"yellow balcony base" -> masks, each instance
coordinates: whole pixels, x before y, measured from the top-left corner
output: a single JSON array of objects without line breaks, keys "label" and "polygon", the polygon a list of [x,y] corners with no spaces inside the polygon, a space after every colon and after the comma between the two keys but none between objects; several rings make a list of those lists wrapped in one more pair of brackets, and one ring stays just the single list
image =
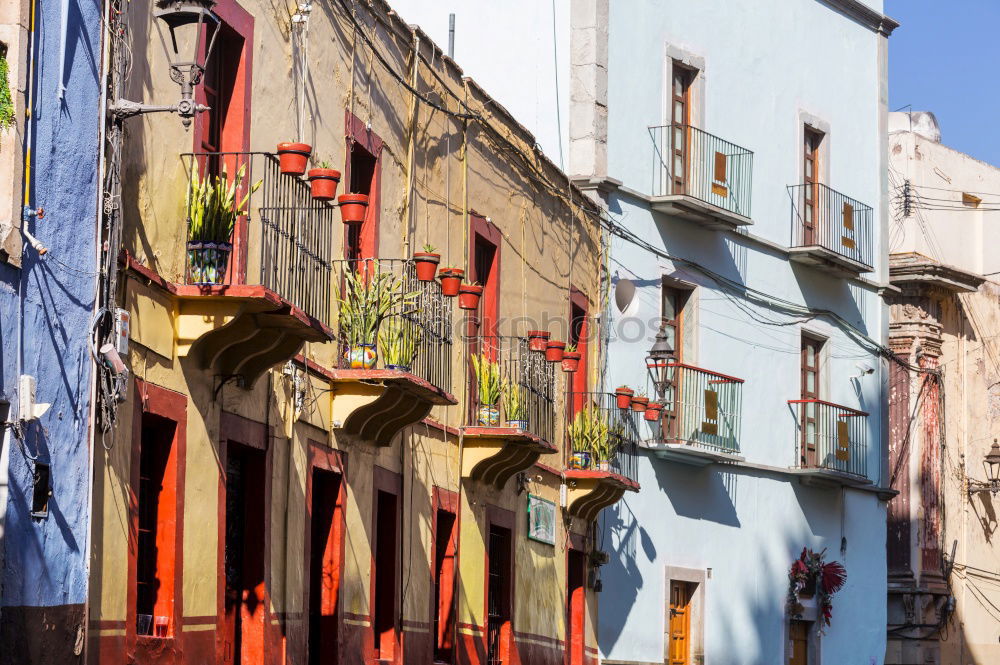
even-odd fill
[{"label": "yellow balcony base", "polygon": [[567,488],[567,513],[588,521],[595,519],[601,510],[618,502],[626,491],[639,491],[639,484],[619,474],[608,471],[571,469],[563,472]]},{"label": "yellow balcony base", "polygon": [[388,446],[401,430],[424,419],[435,405],[453,405],[457,403],[451,394],[412,374],[397,370],[325,370],[324,373],[334,386],[332,421],[335,428],[341,428],[343,432],[371,442],[377,446]]},{"label": "yellow balcony base", "polygon": [[164,291],[173,307],[174,347],[177,356],[194,358],[201,368],[225,377],[240,376],[248,388],[268,369],[292,358],[305,342],[326,342],[335,338],[331,330],[269,289],[258,285],[182,285],[169,282],[129,257],[129,269]]},{"label": "yellow balcony base", "polygon": [[530,433],[520,429],[504,427],[464,427],[464,437],[463,462],[463,476],[501,489],[512,476],[533,466],[541,455],[554,453],[558,450],[549,443]]}]

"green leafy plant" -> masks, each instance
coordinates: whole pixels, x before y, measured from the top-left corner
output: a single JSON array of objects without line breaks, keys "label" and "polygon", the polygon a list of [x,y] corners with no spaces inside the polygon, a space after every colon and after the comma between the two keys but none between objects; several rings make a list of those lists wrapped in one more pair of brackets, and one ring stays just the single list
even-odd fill
[{"label": "green leafy plant", "polygon": [[503,380],[503,387],[502,396],[504,411],[508,420],[525,420],[525,406],[521,387],[514,381]]},{"label": "green leafy plant", "polygon": [[331,169],[333,168],[331,163],[327,160],[322,160],[320,163],[318,168],[325,169]]},{"label": "green leafy plant", "polygon": [[423,245],[423,252],[425,253],[429,253],[431,254],[436,253],[437,249],[436,247],[429,243]]},{"label": "green leafy plant", "polygon": [[9,65],[5,49],[0,55],[0,130],[5,129],[13,125],[15,118],[15,109],[9,81]]},{"label": "green leafy plant", "polygon": [[421,337],[421,329],[405,316],[390,316],[384,322],[378,334],[379,348],[386,364],[407,367],[411,367],[413,361],[416,356]]},{"label": "green leafy plant", "polygon": [[193,169],[186,197],[186,203],[189,219],[189,239],[193,242],[227,242],[231,238],[237,217],[246,213],[246,207],[250,197],[261,185],[262,181],[255,183],[245,195],[237,203],[237,193],[242,190],[246,169],[246,164],[240,167],[231,183],[225,171],[221,176],[209,177],[202,179],[198,176],[197,169]]},{"label": "green leafy plant", "polygon": [[366,264],[358,270],[346,269],[344,279],[345,289],[343,298],[338,299],[339,305],[338,322],[341,336],[348,345],[375,344],[380,327],[383,321],[394,314],[405,314],[413,311],[419,293],[415,291],[403,293],[402,288],[402,278],[390,272],[379,272],[378,267],[378,260]]},{"label": "green leafy plant", "polygon": [[574,452],[590,452],[597,462],[608,461],[613,453],[612,430],[604,413],[594,405],[584,407],[578,412],[568,427],[568,433]]},{"label": "green leafy plant", "polygon": [[564,351],[565,353],[569,353],[576,352],[578,347],[574,344],[569,344],[565,347]]},{"label": "green leafy plant", "polygon": [[502,386],[499,364],[490,358],[488,353],[484,352],[480,354],[472,355],[471,360],[476,378],[480,405],[485,406],[494,406],[500,401]]}]

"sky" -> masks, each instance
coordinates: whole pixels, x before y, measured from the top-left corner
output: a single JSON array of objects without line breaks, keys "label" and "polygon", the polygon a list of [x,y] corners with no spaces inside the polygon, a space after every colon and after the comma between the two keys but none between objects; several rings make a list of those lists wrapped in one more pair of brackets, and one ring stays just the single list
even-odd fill
[{"label": "sky", "polygon": [[889,108],[893,111],[910,104],[914,111],[932,111],[936,116],[942,132],[942,143],[984,161],[1000,166],[1000,90],[996,67],[1000,60],[1000,42],[996,29],[1000,22],[1000,0],[885,0],[884,12],[902,24],[889,38]]}]

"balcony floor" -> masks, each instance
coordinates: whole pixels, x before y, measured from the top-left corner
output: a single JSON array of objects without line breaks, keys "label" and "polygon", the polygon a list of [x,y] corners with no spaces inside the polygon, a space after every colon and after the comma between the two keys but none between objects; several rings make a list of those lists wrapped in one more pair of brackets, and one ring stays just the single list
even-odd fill
[{"label": "balcony floor", "polygon": [[819,269],[839,276],[850,277],[855,277],[872,271],[872,267],[849,258],[820,245],[811,245],[807,246],[789,248],[789,259],[793,261]]},{"label": "balcony floor", "polygon": [[802,484],[823,487],[839,487],[843,486],[854,487],[862,487],[874,484],[871,480],[854,474],[831,469],[815,467],[796,468],[792,467],[788,471],[791,475],[798,476]]},{"label": "balcony floor", "polygon": [[613,505],[619,501],[626,491],[638,492],[640,488],[638,483],[617,473],[609,471],[567,469],[562,473],[567,485],[567,512],[586,521],[591,521],[606,507]]},{"label": "balcony floor", "polygon": [[741,227],[753,225],[753,221],[749,218],[688,195],[678,195],[652,196],[652,209],[659,212],[682,218],[708,228],[719,230],[734,230]]},{"label": "balcony floor", "polygon": [[743,462],[745,458],[735,453],[729,453],[716,449],[685,442],[646,441],[640,445],[653,453],[656,457],[670,461],[695,466],[705,466],[715,463],[736,463]]}]

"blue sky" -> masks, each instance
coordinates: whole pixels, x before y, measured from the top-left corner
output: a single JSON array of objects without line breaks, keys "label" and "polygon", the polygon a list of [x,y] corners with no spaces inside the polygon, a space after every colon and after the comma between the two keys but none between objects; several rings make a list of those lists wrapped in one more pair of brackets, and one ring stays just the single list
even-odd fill
[{"label": "blue sky", "polygon": [[1000,23],[1000,0],[885,0],[885,13],[902,23],[889,39],[889,85],[890,111],[911,103],[914,110],[934,111],[941,127],[943,144],[1000,166],[1000,88],[998,84],[997,65],[1000,61],[1000,41],[997,37],[997,27]]}]

